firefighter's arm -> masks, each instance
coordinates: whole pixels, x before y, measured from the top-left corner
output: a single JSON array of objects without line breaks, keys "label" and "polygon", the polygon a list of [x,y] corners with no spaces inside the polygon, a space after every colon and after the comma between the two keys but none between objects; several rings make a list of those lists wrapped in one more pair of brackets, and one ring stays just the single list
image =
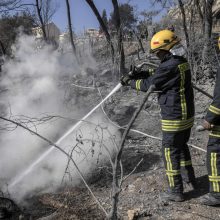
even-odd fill
[{"label": "firefighter's arm", "polygon": [[208,110],[207,114],[205,118],[205,120],[211,124],[215,124],[216,121],[219,120],[220,116],[220,85],[219,78],[220,80],[219,76],[216,81],[216,85],[214,91],[214,96],[213,101]]},{"label": "firefighter's arm", "polygon": [[220,116],[220,95],[219,93],[216,97],[215,95],[213,101],[208,110],[207,114],[205,118],[205,120],[211,124],[215,124],[216,121],[219,120]]},{"label": "firefighter's arm", "polygon": [[138,90],[145,92],[149,90],[150,85],[154,84],[156,90],[161,90],[169,86],[169,84],[168,82],[172,76],[170,69],[164,68],[159,67],[155,72],[154,74],[145,79],[131,80],[130,82],[130,86],[135,89]]},{"label": "firefighter's arm", "polygon": [[151,76],[155,73],[155,69],[154,68],[150,68],[146,70],[144,70],[142,69],[144,65],[143,64],[138,66],[132,66],[131,64],[130,68],[130,72],[128,73],[129,77],[130,75],[132,79],[137,80],[142,79],[146,79],[150,76]]},{"label": "firefighter's arm", "polygon": [[153,70],[151,69],[147,70],[140,70],[133,73],[133,75],[131,75],[131,78],[135,80],[143,79],[147,79],[149,76],[153,75]]},{"label": "firefighter's arm", "polygon": [[[137,89],[136,85],[139,85],[140,81],[144,80],[144,81],[154,74],[155,73],[155,69],[154,68],[150,68],[147,70],[140,70],[142,69],[135,66],[131,66],[130,68],[130,72],[128,74],[121,77],[121,84],[124,86],[130,86],[135,89],[139,90],[141,89]],[[140,90],[145,91],[145,87],[147,92],[149,85],[145,86],[144,85],[140,87],[144,87],[144,88]]]},{"label": "firefighter's arm", "polygon": [[138,90],[136,91],[142,91],[144,92],[148,91],[149,88],[152,83],[152,76],[149,77],[145,79],[141,79],[133,80],[130,81],[130,86],[134,89]]}]

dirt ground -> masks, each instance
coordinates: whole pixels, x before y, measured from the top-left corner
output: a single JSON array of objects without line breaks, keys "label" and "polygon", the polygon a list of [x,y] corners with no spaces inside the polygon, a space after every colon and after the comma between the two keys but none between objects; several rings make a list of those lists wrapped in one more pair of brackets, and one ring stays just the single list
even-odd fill
[{"label": "dirt ground", "polygon": [[[143,160],[139,167],[128,178],[123,185],[120,197],[119,208],[119,212],[122,219],[126,220],[137,219],[166,220],[193,220],[220,219],[219,207],[209,207],[198,204],[198,198],[208,192],[208,183],[205,162],[206,153],[191,147],[192,161],[194,166],[199,187],[198,191],[193,191],[189,186],[184,185],[186,200],[181,203],[171,202],[165,203],[160,201],[159,196],[160,192],[166,190],[166,182],[162,159],[161,158],[161,143],[160,141],[149,138],[130,132],[127,138],[126,145],[123,154],[123,159],[124,175],[128,175],[143,157]],[[62,220],[105,219],[103,213],[82,183],[77,187],[61,189],[55,194],[44,194],[34,198],[30,198],[25,211],[31,214],[33,219],[37,219],[46,220],[51,219]],[[137,94],[135,91],[124,88],[106,103],[105,108],[107,115],[114,121],[123,126],[128,123],[131,116],[141,101],[143,97],[142,93]],[[161,137],[159,109],[155,95],[152,95],[144,110],[140,114],[133,127],[150,135]],[[111,176],[104,170],[95,170],[93,176],[88,180],[95,195],[106,210],[110,211]],[[200,124],[205,112],[209,100],[201,94],[196,93],[196,119],[195,126]],[[193,127],[190,143],[205,149],[208,137],[208,133],[197,133]],[[108,89],[103,89],[105,95],[108,93]],[[88,95],[86,99],[90,99],[92,95]],[[207,89],[211,93],[213,89]]]}]

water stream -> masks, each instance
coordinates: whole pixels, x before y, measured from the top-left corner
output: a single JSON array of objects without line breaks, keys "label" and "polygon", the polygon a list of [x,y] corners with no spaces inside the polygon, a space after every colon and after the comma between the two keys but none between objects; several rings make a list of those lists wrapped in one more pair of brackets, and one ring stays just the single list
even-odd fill
[{"label": "water stream", "polygon": [[[121,83],[118,83],[109,94],[98,104],[88,113],[81,119],[68,130],[57,140],[55,144],[58,145],[74,131],[80,124],[84,121],[98,108],[110,97],[122,87]],[[17,184],[26,176],[42,161],[56,148],[53,146],[49,146],[48,150],[46,151],[39,157],[26,169],[21,173],[14,178],[9,184],[8,187],[9,191]]]}]

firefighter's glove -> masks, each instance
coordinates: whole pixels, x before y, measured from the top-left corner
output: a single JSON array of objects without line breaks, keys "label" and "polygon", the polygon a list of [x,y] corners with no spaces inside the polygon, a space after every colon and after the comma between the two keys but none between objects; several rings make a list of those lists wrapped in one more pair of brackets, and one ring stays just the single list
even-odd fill
[{"label": "firefighter's glove", "polygon": [[135,66],[131,65],[130,68],[130,72],[128,74],[131,78],[132,79],[138,80],[139,79],[145,79],[149,77],[149,75],[148,71],[143,71],[139,68],[138,68]]},{"label": "firefighter's glove", "polygon": [[120,79],[122,85],[125,86],[129,86],[130,85],[130,81],[132,80],[131,76],[127,75],[125,75],[121,77],[121,81]]},{"label": "firefighter's glove", "polygon": [[138,70],[136,66],[132,65],[130,65],[130,70],[128,74],[131,78],[135,77],[135,76],[138,72]]}]

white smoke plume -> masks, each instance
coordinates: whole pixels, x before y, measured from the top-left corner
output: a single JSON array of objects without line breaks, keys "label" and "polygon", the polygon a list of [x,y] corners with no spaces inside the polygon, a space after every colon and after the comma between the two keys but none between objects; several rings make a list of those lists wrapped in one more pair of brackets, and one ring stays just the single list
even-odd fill
[{"label": "white smoke plume", "polygon": [[[58,115],[74,119],[79,119],[91,109],[82,109],[73,96],[66,99],[66,89],[70,85],[72,77],[77,74],[81,74],[81,70],[70,54],[63,54],[49,46],[46,46],[40,49],[36,49],[36,42],[33,37],[21,35],[14,46],[14,58],[6,61],[1,78],[0,86],[5,92],[1,94],[1,106],[6,107],[3,113],[3,108],[0,110],[1,114],[11,115],[12,119],[16,116],[18,118],[22,116],[35,117],[41,117],[46,114],[49,115]],[[12,131],[2,131],[0,143],[0,189],[3,189],[5,183],[9,183],[17,175],[24,170],[49,147],[48,144],[21,128],[17,128]],[[12,198],[19,200],[28,195],[29,196],[37,192],[50,192],[59,187],[65,171],[68,159],[61,153],[55,149],[47,158],[11,190]],[[78,142],[78,134],[82,139],[86,139],[89,141],[84,141],[77,147],[73,153],[73,159],[77,161],[83,174],[87,176],[102,151],[102,158],[106,157],[106,152],[100,142],[90,141],[96,139],[100,139],[98,133],[102,133],[103,129],[97,128],[94,124],[103,124],[105,120],[101,116],[95,115],[92,120],[93,124],[84,123],[75,133],[70,135],[62,144],[62,148],[69,152]],[[30,127],[55,143],[75,121],[59,119],[40,124],[35,127]],[[116,141],[119,136],[118,131],[109,125],[105,124],[112,135],[110,135],[104,132],[104,138],[101,140],[112,153],[113,147],[112,138],[116,136]],[[69,184],[78,184],[79,178],[71,164],[68,171],[71,171],[71,183],[67,174],[65,181]],[[93,58],[87,54],[87,62],[83,61],[90,67],[95,68],[96,64]]]}]

